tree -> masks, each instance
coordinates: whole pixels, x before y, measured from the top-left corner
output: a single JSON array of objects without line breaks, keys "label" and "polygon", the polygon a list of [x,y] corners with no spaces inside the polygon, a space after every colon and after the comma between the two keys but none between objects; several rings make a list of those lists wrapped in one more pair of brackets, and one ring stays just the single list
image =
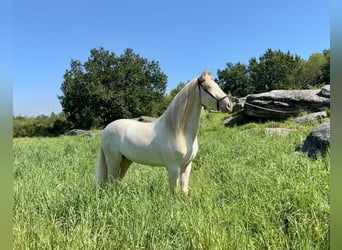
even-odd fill
[{"label": "tree", "polygon": [[270,91],[276,89],[301,89],[311,87],[320,87],[325,84],[330,84],[330,49],[325,50],[321,53],[313,53],[307,61],[296,55],[292,55],[289,51],[285,53],[279,50],[275,51],[268,49],[259,59],[252,57],[249,61],[248,66],[239,62],[235,64],[231,63],[226,63],[226,68],[217,72],[218,77],[217,81],[221,87],[225,92],[229,92],[234,96],[240,97],[255,93]]},{"label": "tree", "polygon": [[248,76],[248,69],[246,65],[239,62],[236,64],[228,63],[226,64],[226,68],[222,70],[218,70],[217,73],[218,78],[217,81],[220,86],[223,90],[225,92],[237,97],[241,97],[245,96],[250,93],[253,92],[253,87],[250,82],[250,80]]},{"label": "tree", "polygon": [[158,116],[162,114],[167,108],[170,103],[171,103],[174,98],[181,90],[186,84],[187,83],[181,82],[173,89],[171,89],[170,94],[165,95],[164,98],[163,102],[158,106],[158,110],[157,114]]},{"label": "tree", "polygon": [[172,98],[172,99],[185,87],[186,83],[182,82],[178,82],[180,83],[175,87],[177,88],[175,88],[170,91],[170,95]]},{"label": "tree", "polygon": [[117,56],[112,52],[100,48],[91,50],[89,59],[83,64],[76,60],[72,60],[70,65],[71,67],[64,75],[64,80],[61,86],[61,89],[64,95],[57,97],[59,98],[64,112],[67,118],[75,127],[79,128],[88,129],[94,127],[101,127],[116,119],[137,117],[143,115],[152,115],[157,112],[156,108],[162,103],[166,87],[167,77],[160,69],[158,62],[145,59],[134,53],[132,49],[126,49],[122,55]]},{"label": "tree", "polygon": [[322,74],[322,70],[323,66],[326,62],[326,60],[323,55],[319,53],[314,53],[316,54],[312,54],[309,58],[304,64],[302,78],[302,83],[304,87],[304,88],[308,88],[312,86],[320,86],[321,84]]},{"label": "tree", "polygon": [[255,57],[250,59],[248,68],[250,79],[254,88],[257,93],[274,90],[275,89],[284,89],[295,88],[298,82],[298,77],[300,73],[300,69],[302,60],[299,56],[295,55],[296,56],[291,55],[290,52],[284,53],[279,50],[275,51],[269,49],[260,57],[258,62]]},{"label": "tree", "polygon": [[330,49],[325,49],[327,50],[323,50],[323,55],[326,61],[325,62],[322,67],[321,83],[326,84],[330,84]]}]

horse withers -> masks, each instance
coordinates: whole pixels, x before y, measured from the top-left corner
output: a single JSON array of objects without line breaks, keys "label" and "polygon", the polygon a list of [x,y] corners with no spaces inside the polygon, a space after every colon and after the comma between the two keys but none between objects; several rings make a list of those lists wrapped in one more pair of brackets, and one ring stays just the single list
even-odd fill
[{"label": "horse withers", "polygon": [[155,122],[145,123],[129,119],[122,119],[112,122],[105,127],[102,135],[101,144],[95,176],[95,182],[100,183],[106,181],[108,177],[117,178],[123,178],[132,162],[136,162],[141,164],[155,166],[166,166],[168,173],[169,185],[171,192],[176,192],[180,180],[182,191],[187,194],[189,185],[189,177],[191,170],[192,161],[196,156],[198,149],[197,136],[199,128],[201,111],[201,107],[204,106],[224,112],[231,112],[234,107],[228,96],[224,93],[213,79],[211,73],[207,74],[205,69],[202,74],[189,82],[176,96],[163,114]]}]

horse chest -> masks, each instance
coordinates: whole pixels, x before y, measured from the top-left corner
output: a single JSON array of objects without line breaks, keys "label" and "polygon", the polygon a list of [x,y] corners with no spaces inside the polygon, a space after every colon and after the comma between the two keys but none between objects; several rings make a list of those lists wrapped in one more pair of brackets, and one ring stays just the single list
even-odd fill
[{"label": "horse chest", "polygon": [[173,156],[177,163],[182,166],[185,166],[194,159],[197,153],[198,149],[197,137],[196,136],[195,140],[188,140],[184,139],[176,140],[176,142],[173,148],[172,153]]}]

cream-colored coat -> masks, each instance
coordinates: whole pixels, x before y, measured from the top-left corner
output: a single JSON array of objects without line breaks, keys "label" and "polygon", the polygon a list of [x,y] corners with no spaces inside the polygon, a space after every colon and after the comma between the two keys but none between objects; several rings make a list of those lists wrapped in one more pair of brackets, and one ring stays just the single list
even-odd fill
[{"label": "cream-colored coat", "polygon": [[174,99],[164,113],[157,121],[150,123],[144,123],[128,119],[123,119],[117,120],[107,125],[103,132],[97,168],[95,175],[95,181],[99,183],[104,181],[110,176],[117,178],[123,178],[127,170],[132,162],[136,162],[141,164],[155,166],[166,166],[168,171],[170,191],[174,192],[177,189],[179,178],[181,183],[182,191],[188,194],[189,177],[191,169],[191,163],[198,151],[197,137],[199,126],[201,110],[201,105],[215,107],[218,103],[221,111],[227,112],[232,110],[232,105],[228,97],[224,98],[225,94],[211,78],[211,75],[207,75],[204,71],[200,77],[194,79],[184,87]]}]

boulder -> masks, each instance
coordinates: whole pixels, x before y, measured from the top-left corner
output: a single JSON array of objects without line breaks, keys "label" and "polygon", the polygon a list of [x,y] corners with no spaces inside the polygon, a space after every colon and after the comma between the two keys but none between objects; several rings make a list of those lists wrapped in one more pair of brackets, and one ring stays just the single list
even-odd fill
[{"label": "boulder", "polygon": [[223,124],[228,127],[238,126],[244,124],[249,120],[247,119],[246,118],[246,117],[241,114],[237,114],[237,115],[232,116],[224,120]]},{"label": "boulder", "polygon": [[77,136],[82,135],[86,138],[91,138],[95,136],[95,133],[92,133],[88,131],[79,129],[73,129],[69,131],[64,134],[66,136]]},{"label": "boulder", "polygon": [[236,98],[237,100],[233,107],[233,112],[236,112],[244,109],[244,105],[246,100],[246,97],[242,97],[240,98]]},{"label": "boulder", "polygon": [[308,123],[314,121],[322,121],[322,119],[327,117],[327,113],[324,111],[320,111],[322,112],[317,112],[309,114],[295,118],[292,122],[292,124],[303,124]]},{"label": "boulder", "polygon": [[64,135],[69,136],[75,136],[83,134],[87,132],[87,131],[79,129],[73,129],[69,131],[64,134]]},{"label": "boulder", "polygon": [[318,95],[323,97],[330,98],[330,85],[325,85],[318,94]]},{"label": "boulder", "polygon": [[272,135],[273,134],[281,135],[286,136],[290,134],[293,130],[292,129],[282,128],[266,128],[266,131],[267,133]]},{"label": "boulder", "polygon": [[315,158],[317,157],[317,153],[321,153],[322,157],[325,157],[328,149],[330,146],[330,120],[328,121],[323,123],[313,130],[307,137],[305,141],[301,144],[297,146],[296,151],[297,152],[308,153],[306,154],[310,157]]},{"label": "boulder", "polygon": [[322,90],[273,90],[273,91],[257,94],[252,94],[247,96],[244,105],[244,112],[248,115],[253,117],[264,118],[269,118],[284,119],[293,116],[297,115],[300,111],[306,111],[313,112],[322,111],[328,107],[330,107],[330,98],[324,97],[318,95]]}]

